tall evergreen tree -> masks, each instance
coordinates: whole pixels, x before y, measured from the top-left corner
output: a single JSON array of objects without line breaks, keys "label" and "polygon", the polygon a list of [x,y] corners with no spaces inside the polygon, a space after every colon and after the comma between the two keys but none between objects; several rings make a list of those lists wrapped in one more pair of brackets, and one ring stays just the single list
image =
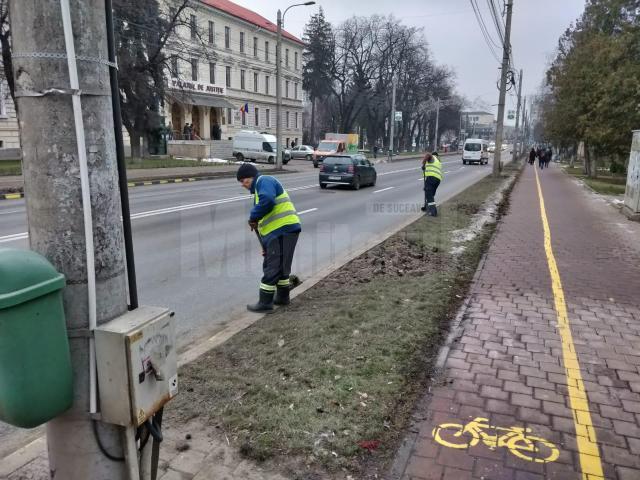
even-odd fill
[{"label": "tall evergreen tree", "polygon": [[313,15],[305,27],[303,38],[305,45],[303,53],[303,88],[307,91],[312,105],[310,138],[312,143],[316,142],[315,120],[316,100],[321,99],[330,92],[331,72],[333,64],[334,50],[333,31],[330,23],[325,18],[322,8],[317,13]]}]

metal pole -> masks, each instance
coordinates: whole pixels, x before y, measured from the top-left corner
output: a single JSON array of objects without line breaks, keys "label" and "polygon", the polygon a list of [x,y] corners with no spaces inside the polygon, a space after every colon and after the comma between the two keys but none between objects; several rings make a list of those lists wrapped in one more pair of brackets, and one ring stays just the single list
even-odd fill
[{"label": "metal pole", "polygon": [[505,35],[503,49],[503,55],[500,84],[500,90],[498,108],[498,116],[496,130],[496,145],[494,157],[493,172],[493,177],[499,177],[501,170],[501,150],[503,138],[503,130],[506,88],[507,75],[509,67],[510,51],[511,46],[510,41],[511,28],[513,4],[513,0],[508,0],[506,7],[506,17]]},{"label": "metal pole", "polygon": [[521,100],[522,80],[523,72],[521,68],[519,74],[518,99],[517,104],[516,119],[514,140],[514,144],[512,150],[512,162],[515,163],[519,152],[517,151],[518,147],[519,133],[519,122],[520,116]]},{"label": "metal pole", "polygon": [[[128,192],[128,187],[122,130],[120,95],[117,73],[117,67],[114,65],[109,68],[110,79],[116,153],[123,228],[129,296],[129,310],[138,309],[138,296],[132,233]],[[105,10],[107,38],[109,61],[115,64],[116,60],[115,45],[113,29],[113,19],[112,0],[105,0]]]},{"label": "metal pole", "polygon": [[281,10],[278,10],[277,15],[277,33],[276,56],[276,118],[276,164],[276,169],[281,169],[281,157],[282,153],[281,140],[281,128],[282,118],[281,108],[282,104],[281,79],[281,54],[282,32],[282,15]]},{"label": "metal pole", "polygon": [[438,151],[439,137],[438,135],[439,123],[440,98],[438,97],[437,97],[436,112],[436,119],[434,137],[434,151]]},{"label": "metal pole", "polygon": [[[74,402],[70,411],[46,424],[50,476],[61,479],[82,479],[127,480],[125,463],[111,460],[102,453],[94,435],[90,410],[88,358],[89,354],[88,280],[81,183],[79,176],[79,152],[74,128],[75,118],[71,96],[78,93],[71,90],[69,72],[60,59],[26,55],[15,59],[17,101],[20,115],[26,200],[30,248],[44,255],[67,279],[63,297],[73,369],[74,387]],[[96,266],[97,325],[127,312],[126,273],[122,244],[123,233],[118,192],[113,187],[117,179],[113,116],[109,83],[109,67],[104,63],[76,59],[79,73],[79,91],[91,93],[82,96],[81,103],[89,171],[95,262]],[[38,9],[31,8],[21,0],[10,0],[10,19],[14,51],[32,54],[43,52],[63,53],[67,51],[63,34],[61,6],[59,0],[41,0]],[[108,51],[104,0],[71,0],[70,12],[76,56],[83,58],[108,58]],[[101,444],[112,456],[123,456],[122,428],[98,423]],[[30,92],[45,92],[63,89],[61,94],[37,96],[21,95]],[[48,13],[41,16],[40,8]]]},{"label": "metal pole", "polygon": [[390,120],[390,129],[389,146],[388,159],[391,163],[394,149],[394,137],[395,115],[396,93],[397,79],[395,74],[392,79],[392,104]]}]

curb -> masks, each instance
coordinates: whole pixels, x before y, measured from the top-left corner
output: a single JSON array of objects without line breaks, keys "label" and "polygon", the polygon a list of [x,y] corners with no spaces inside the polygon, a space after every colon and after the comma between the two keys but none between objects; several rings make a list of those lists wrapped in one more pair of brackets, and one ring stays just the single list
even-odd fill
[{"label": "curb", "polygon": [[[435,383],[443,373],[452,346],[463,330],[462,323],[469,307],[473,294],[474,288],[485,265],[490,247],[496,237],[497,227],[487,244],[487,248],[480,259],[478,266],[471,280],[469,292],[458,310],[450,326],[450,330],[444,342],[440,348],[434,365],[430,383]],[[421,422],[423,418],[417,419],[415,412],[408,428],[409,433],[406,434],[397,450],[394,460],[387,475],[382,478],[386,480],[399,480],[403,475],[407,467],[419,434],[418,430],[414,429],[412,425]],[[511,193],[523,170],[521,168],[503,188],[502,197],[496,205],[500,206]],[[418,402],[416,406],[416,411],[427,410],[430,400],[430,385],[427,392]],[[499,218],[495,223],[499,228]]]},{"label": "curb", "polygon": [[[173,178],[166,178],[150,180],[140,180],[126,183],[129,188],[154,185],[184,183],[229,178],[235,178],[236,173],[235,172],[227,172],[216,175],[210,175],[189,177]],[[0,194],[0,200],[15,200],[25,198],[24,192],[18,192],[16,193],[12,193]],[[280,175],[285,174],[300,173],[296,170],[280,170],[282,171],[272,172]]]},{"label": "curb", "polygon": [[0,194],[0,200],[14,200],[24,198],[24,193],[22,192],[17,192],[19,193],[14,193]]}]

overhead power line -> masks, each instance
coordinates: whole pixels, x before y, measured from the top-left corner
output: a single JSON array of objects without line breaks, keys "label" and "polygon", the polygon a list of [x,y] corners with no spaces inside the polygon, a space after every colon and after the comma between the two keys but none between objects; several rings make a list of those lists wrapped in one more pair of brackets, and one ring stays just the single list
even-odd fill
[{"label": "overhead power line", "polygon": [[500,59],[496,53],[494,47],[500,48],[493,40],[489,34],[486,25],[478,7],[474,0],[470,0],[471,5],[474,11],[475,16],[479,26],[484,39],[488,47],[490,52],[496,61],[496,62],[500,63]]}]

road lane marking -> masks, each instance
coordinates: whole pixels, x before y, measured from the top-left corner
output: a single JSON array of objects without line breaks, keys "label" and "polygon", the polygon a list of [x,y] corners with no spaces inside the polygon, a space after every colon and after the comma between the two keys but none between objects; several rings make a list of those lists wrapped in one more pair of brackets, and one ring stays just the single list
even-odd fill
[{"label": "road lane marking", "polygon": [[576,438],[583,480],[589,480],[604,479],[603,469],[597,442],[596,434],[591,418],[587,395],[582,378],[576,350],[573,341],[561,279],[552,247],[550,229],[546,213],[544,199],[537,169],[534,168],[544,234],[544,246],[551,280],[558,325],[557,329],[561,338],[564,365],[567,378],[567,386],[576,434]]},{"label": "road lane marking", "polygon": [[396,187],[391,186],[393,187],[389,187],[379,190],[373,192],[375,195],[375,193],[379,193],[390,190]]},{"label": "road lane marking", "polygon": [[14,241],[22,240],[28,238],[28,234],[27,232],[23,232],[23,233],[14,234],[1,237],[0,238],[0,243],[4,243]]},{"label": "road lane marking", "polygon": [[312,208],[310,209],[305,210],[297,213],[299,214],[297,215],[301,215],[315,211],[319,210],[317,209],[319,208]]}]

